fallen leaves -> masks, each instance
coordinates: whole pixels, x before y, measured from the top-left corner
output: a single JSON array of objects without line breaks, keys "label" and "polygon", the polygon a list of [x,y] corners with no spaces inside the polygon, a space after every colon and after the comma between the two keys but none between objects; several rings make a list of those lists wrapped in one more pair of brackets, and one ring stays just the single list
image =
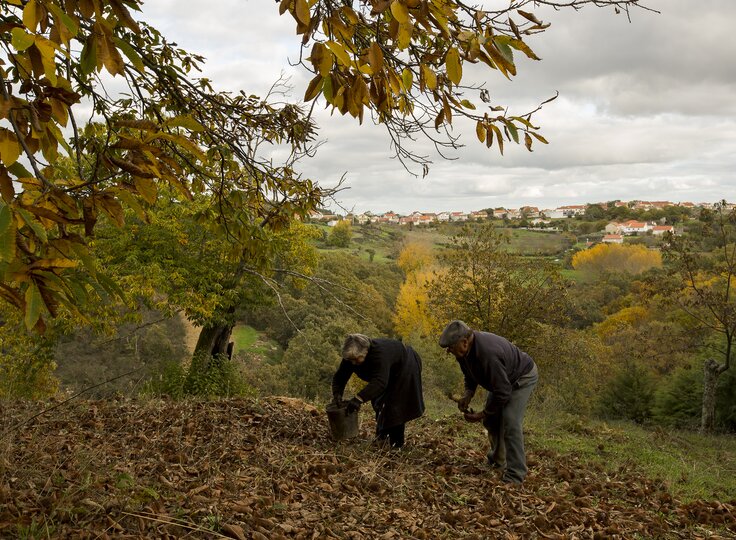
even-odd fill
[{"label": "fallen leaves", "polygon": [[335,445],[330,439],[326,419],[318,408],[293,398],[269,398],[260,400],[239,399],[207,402],[121,401],[78,402],[39,417],[16,433],[4,431],[37,413],[44,405],[0,403],[4,434],[0,440],[0,537],[19,536],[32,530],[58,537],[101,538],[225,538],[246,539],[315,538],[382,539],[489,538],[490,531],[498,538],[727,538],[736,535],[736,502],[710,501],[678,502],[664,486],[631,470],[605,471],[545,450],[529,453],[530,475],[522,488],[507,487],[485,464],[485,449],[478,426],[466,426],[458,416],[437,421],[421,419],[408,425],[408,446],[398,453],[370,443],[373,425],[366,413],[360,438]]}]

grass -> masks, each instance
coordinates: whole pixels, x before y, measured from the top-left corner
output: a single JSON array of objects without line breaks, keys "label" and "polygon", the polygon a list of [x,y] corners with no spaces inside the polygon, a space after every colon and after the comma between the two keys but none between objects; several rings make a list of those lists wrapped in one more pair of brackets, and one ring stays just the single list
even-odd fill
[{"label": "grass", "polygon": [[232,338],[235,344],[234,347],[235,352],[248,349],[255,343],[258,338],[258,332],[252,327],[245,325],[241,326],[239,325],[234,328],[232,332]]},{"label": "grass", "polygon": [[232,336],[234,343],[234,353],[245,351],[251,352],[267,358],[272,358],[280,356],[283,352],[277,344],[250,326],[246,325],[238,325],[233,329]]},{"label": "grass", "polygon": [[705,499],[736,500],[736,437],[729,435],[704,436],[697,433],[662,429],[658,427],[646,427],[626,422],[607,422],[581,419],[573,416],[545,413],[530,409],[526,421],[528,447],[532,450],[545,448],[566,455],[572,455],[588,463],[598,464],[611,472],[623,467],[637,469],[647,476],[664,481],[672,491],[684,500]]}]

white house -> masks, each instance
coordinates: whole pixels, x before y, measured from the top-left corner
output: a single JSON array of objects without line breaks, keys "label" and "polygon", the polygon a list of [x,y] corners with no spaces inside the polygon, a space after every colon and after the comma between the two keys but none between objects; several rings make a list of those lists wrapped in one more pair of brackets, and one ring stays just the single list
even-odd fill
[{"label": "white house", "polygon": [[663,225],[659,225],[661,226],[656,226],[652,227],[652,234],[656,236],[659,236],[663,235],[668,232],[675,234],[675,231],[673,226]]},{"label": "white house", "polygon": [[623,235],[619,234],[607,234],[603,236],[602,242],[605,243],[611,243],[622,244],[623,242]]}]

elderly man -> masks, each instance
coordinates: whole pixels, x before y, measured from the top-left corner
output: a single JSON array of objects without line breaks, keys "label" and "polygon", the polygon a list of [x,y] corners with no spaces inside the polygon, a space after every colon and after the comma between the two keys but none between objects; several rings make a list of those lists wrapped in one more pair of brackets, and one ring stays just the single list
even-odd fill
[{"label": "elderly man", "polygon": [[393,448],[399,448],[404,445],[405,423],[421,416],[424,411],[421,380],[421,360],[418,354],[400,341],[391,339],[373,339],[361,334],[348,334],[342,349],[343,359],[332,380],[333,399],[337,403],[341,402],[345,386],[353,373],[368,383],[360,392],[347,403],[347,413],[357,412],[364,402],[371,401],[376,417],[376,435],[379,440],[387,440]]},{"label": "elderly man", "polygon": [[[456,357],[464,376],[466,393],[458,401],[458,407],[464,414],[466,420],[472,422],[482,422],[488,431],[491,448],[487,456],[490,466],[503,470],[503,482],[521,484],[526,476],[527,470],[522,427],[523,418],[528,399],[538,380],[538,370],[532,358],[503,337],[490,333],[472,330],[462,321],[456,320],[449,323],[441,334],[439,344]],[[484,410],[476,413],[468,411],[468,407],[478,385],[489,391]]]}]

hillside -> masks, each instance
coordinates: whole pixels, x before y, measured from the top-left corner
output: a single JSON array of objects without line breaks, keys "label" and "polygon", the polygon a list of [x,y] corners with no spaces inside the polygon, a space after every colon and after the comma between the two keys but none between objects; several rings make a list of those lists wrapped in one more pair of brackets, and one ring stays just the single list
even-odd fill
[{"label": "hillside", "polygon": [[373,426],[368,413],[364,412],[361,439],[336,445],[329,440],[326,420],[318,409],[292,397],[199,402],[129,401],[73,401],[32,419],[44,405],[0,403],[3,434],[0,443],[0,538],[223,538],[537,538],[736,538],[736,501],[679,501],[664,483],[648,479],[633,467],[620,467],[616,472],[538,447],[530,435],[530,474],[523,488],[507,487],[484,466],[482,436],[477,426],[468,426],[456,414],[436,421],[426,418],[409,425],[407,449],[395,453],[369,443]]}]

